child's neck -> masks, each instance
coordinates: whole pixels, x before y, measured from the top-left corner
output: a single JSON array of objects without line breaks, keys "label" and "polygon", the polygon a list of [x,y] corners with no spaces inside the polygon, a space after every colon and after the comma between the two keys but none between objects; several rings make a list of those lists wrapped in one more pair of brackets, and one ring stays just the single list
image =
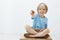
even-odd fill
[{"label": "child's neck", "polygon": [[40,15],[41,19],[42,18],[46,17],[44,15]]}]

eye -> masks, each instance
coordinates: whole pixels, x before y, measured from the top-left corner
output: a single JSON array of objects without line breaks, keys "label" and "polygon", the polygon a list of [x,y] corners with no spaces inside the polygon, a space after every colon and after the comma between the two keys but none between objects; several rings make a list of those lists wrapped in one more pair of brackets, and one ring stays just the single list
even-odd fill
[{"label": "eye", "polygon": [[41,10],[40,8],[39,10]]},{"label": "eye", "polygon": [[43,10],[45,10],[44,8]]}]

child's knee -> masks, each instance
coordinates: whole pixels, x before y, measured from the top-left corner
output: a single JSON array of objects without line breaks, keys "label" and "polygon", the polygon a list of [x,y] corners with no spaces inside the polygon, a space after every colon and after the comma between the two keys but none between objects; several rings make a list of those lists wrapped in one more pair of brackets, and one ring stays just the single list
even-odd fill
[{"label": "child's knee", "polygon": [[27,25],[26,24],[25,29],[29,29],[30,27],[31,26]]},{"label": "child's knee", "polygon": [[49,28],[46,28],[46,30],[49,34],[50,32]]}]

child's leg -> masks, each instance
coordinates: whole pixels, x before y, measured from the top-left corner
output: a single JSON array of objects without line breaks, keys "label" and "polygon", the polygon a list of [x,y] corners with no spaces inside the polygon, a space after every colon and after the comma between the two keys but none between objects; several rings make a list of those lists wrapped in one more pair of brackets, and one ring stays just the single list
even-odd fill
[{"label": "child's leg", "polygon": [[48,28],[47,28],[41,32],[38,33],[34,35],[29,35],[32,37],[42,37],[46,35],[50,32]]},{"label": "child's leg", "polygon": [[47,28],[41,32],[37,33],[37,35],[44,36],[48,34],[50,32],[48,28]]},{"label": "child's leg", "polygon": [[27,32],[33,34],[37,34],[37,33],[31,26],[27,25],[26,24],[25,28]]}]

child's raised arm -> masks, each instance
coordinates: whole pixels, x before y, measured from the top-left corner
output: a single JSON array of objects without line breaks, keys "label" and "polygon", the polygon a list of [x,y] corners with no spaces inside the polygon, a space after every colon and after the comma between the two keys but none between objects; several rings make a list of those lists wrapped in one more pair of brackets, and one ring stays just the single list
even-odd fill
[{"label": "child's raised arm", "polygon": [[34,19],[35,15],[34,16],[35,13],[32,9],[30,14],[32,19]]}]

